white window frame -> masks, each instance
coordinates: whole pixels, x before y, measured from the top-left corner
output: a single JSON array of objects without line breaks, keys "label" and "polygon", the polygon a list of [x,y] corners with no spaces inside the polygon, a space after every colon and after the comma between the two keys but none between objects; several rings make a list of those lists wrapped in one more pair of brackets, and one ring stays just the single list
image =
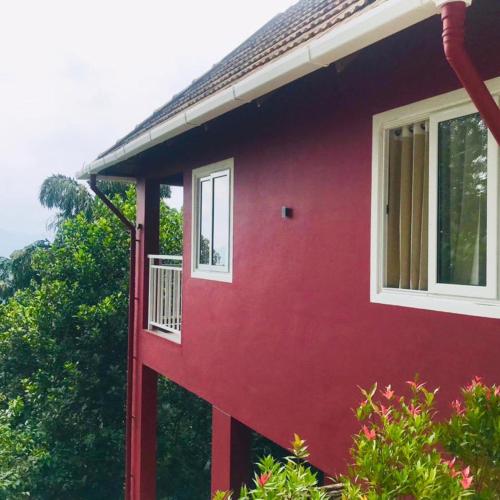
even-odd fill
[{"label": "white window frame", "polygon": [[[500,189],[498,176],[499,162],[499,147],[492,135],[488,131],[488,178],[487,205],[488,211],[487,234],[487,283],[485,287],[460,285],[448,285],[436,283],[437,241],[436,229],[437,215],[437,143],[435,131],[439,122],[455,117],[478,112],[464,89],[455,91],[375,115],[373,121],[371,239],[370,301],[375,303],[494,318],[500,318],[500,301],[498,285],[499,275],[499,257],[497,252],[499,231],[498,201]],[[425,291],[390,288],[384,286],[385,275],[386,205],[388,186],[387,178],[388,164],[388,132],[394,128],[429,120],[429,259],[428,263],[429,275],[429,289]],[[485,83],[498,101],[500,93],[500,76]]]},{"label": "white window frame", "polygon": [[[234,159],[231,158],[198,168],[192,170],[192,226],[191,230],[192,234],[191,243],[191,277],[226,282],[232,282],[233,276],[232,270],[233,266],[233,222],[234,188]],[[213,181],[214,178],[227,174],[229,178],[229,230],[228,253],[228,262],[227,266],[218,266],[210,264],[199,264],[199,257],[200,204],[201,182],[209,179]]]},{"label": "white window frame", "polygon": [[497,237],[498,217],[492,217],[491,214],[498,214],[498,147],[492,134],[488,131],[487,186],[487,225],[486,286],[476,286],[439,283],[437,279],[437,245],[438,185],[438,127],[441,122],[476,113],[478,109],[472,104],[466,104],[440,112],[431,114],[429,121],[429,221],[428,288],[431,293],[493,299],[497,298]]}]

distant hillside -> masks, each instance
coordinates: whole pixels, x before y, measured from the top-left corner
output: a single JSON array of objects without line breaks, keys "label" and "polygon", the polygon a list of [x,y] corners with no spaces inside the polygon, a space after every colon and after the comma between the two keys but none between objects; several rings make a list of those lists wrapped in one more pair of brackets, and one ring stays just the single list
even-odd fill
[{"label": "distant hillside", "polygon": [[0,256],[7,257],[15,250],[21,249],[27,245],[37,240],[43,239],[47,237],[45,234],[25,234],[21,233],[13,232],[0,228]]}]

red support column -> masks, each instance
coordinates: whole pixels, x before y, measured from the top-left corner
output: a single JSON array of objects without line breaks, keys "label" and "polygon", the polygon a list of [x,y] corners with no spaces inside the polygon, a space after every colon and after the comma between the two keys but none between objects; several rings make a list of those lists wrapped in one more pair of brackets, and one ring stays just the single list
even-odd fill
[{"label": "red support column", "polygon": [[134,335],[133,377],[132,400],[131,473],[131,491],[127,493],[126,498],[133,500],[156,500],[156,439],[157,427],[156,423],[157,413],[157,373],[143,364],[141,356],[140,333],[147,324],[148,255],[158,253],[159,239],[159,184],[145,179],[139,179],[137,185],[137,240],[135,294],[134,300],[136,309]]},{"label": "red support column", "polygon": [[251,430],[246,426],[215,407],[212,408],[212,459],[211,484],[212,494],[218,490],[225,491],[231,490],[238,494],[242,484],[247,483],[250,479],[251,467]]},{"label": "red support column", "polygon": [[157,427],[156,423],[157,417],[157,373],[142,364],[137,372],[136,390],[133,434],[132,475],[133,500],[156,500],[156,457]]},{"label": "red support column", "polygon": [[159,248],[160,186],[158,182],[144,179],[138,179],[137,184],[137,213],[136,218],[138,245],[136,254],[137,256],[136,301],[137,307],[136,322],[137,328],[144,328],[147,324],[148,307],[147,300],[147,294],[149,282],[149,266],[148,255],[153,254],[158,254]]}]

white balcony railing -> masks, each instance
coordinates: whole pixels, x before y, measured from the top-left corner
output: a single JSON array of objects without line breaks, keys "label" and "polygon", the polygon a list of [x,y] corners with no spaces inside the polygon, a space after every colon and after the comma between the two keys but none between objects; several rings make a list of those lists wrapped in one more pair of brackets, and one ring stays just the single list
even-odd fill
[{"label": "white balcony railing", "polygon": [[148,328],[168,333],[180,334],[181,330],[182,308],[182,256],[149,255],[149,303]]}]

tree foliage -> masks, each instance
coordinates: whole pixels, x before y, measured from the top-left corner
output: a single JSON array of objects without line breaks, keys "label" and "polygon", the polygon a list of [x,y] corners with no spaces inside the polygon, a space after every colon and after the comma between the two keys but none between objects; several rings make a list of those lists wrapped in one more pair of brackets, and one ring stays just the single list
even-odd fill
[{"label": "tree foliage", "polygon": [[[42,206],[47,208],[56,210],[56,215],[50,226],[56,228],[66,220],[82,213],[89,218],[92,213],[94,205],[94,199],[88,188],[83,184],[70,177],[61,174],[57,174],[47,177],[42,184],[39,195],[39,200]],[[112,197],[118,196],[122,199],[126,197],[130,184],[124,182],[120,182],[103,180],[98,180],[97,184],[100,190],[108,197]],[[162,198],[169,198],[171,194],[170,186],[162,185],[160,194]]]},{"label": "tree foliage", "polygon": [[[84,192],[71,180],[67,183],[75,189],[75,198],[66,205],[60,203],[68,191],[56,189],[51,199],[49,193],[61,176],[46,185],[42,198],[46,204],[59,209],[58,229],[53,244],[36,244],[0,266],[0,283],[10,282],[12,295],[0,307],[0,499],[32,498],[37,499],[83,499],[118,498],[122,497],[124,460],[124,426],[129,236],[115,216],[99,201]],[[198,417],[209,414],[208,409],[199,410],[200,404],[187,399],[174,384],[162,381],[168,388],[163,397],[168,399],[176,397],[183,409],[185,426],[191,426],[191,434],[183,428],[180,438],[194,440],[193,449],[200,445],[197,432],[206,431],[206,419]],[[165,253],[178,254],[182,246],[182,213],[161,204],[161,248]],[[112,201],[133,221],[135,214],[135,189],[129,186],[126,191],[117,188]],[[168,430],[178,415],[167,410],[163,398],[160,424]],[[168,498],[177,498],[175,490]]]},{"label": "tree foliage", "polygon": [[14,251],[8,259],[4,257],[0,258],[0,302],[4,302],[13,295],[15,291],[28,287],[33,280],[37,280],[38,276],[37,272],[32,265],[32,259],[38,249],[47,249],[50,243],[46,240],[40,240],[34,242],[19,250]]},{"label": "tree foliage", "polygon": [[[32,272],[38,276],[38,281],[32,280],[29,287],[20,290],[0,309],[0,365],[4,403],[1,410],[2,419],[14,435],[26,435],[28,446],[16,446],[4,454],[16,457],[19,470],[0,462],[0,471],[9,472],[10,484],[0,484],[8,498],[22,497],[24,491],[34,498],[89,498],[120,497],[122,471],[123,433],[124,372],[127,293],[127,235],[102,205],[96,202],[92,208],[92,223],[87,220],[87,214],[80,213],[62,223],[50,248],[37,250],[32,258]],[[130,212],[134,205],[117,197],[114,201]],[[30,471],[27,475],[22,466],[31,460]],[[8,410],[15,400],[16,412]],[[37,455],[32,454],[32,444],[37,448]]]},{"label": "tree foliage", "polygon": [[210,460],[211,412],[211,406],[207,403],[188,391],[164,378],[160,378],[158,392],[158,462],[157,466],[158,486],[158,498],[162,500],[179,500],[208,499],[210,495],[210,478],[211,464]]},{"label": "tree foliage", "polygon": [[6,300],[7,298],[12,295],[12,285],[11,264],[10,259],[6,257],[0,257],[0,303]]},{"label": "tree foliage", "polygon": [[84,185],[69,177],[59,174],[46,178],[42,184],[39,195],[39,200],[42,206],[51,209],[57,209],[57,214],[53,225],[56,227],[65,220],[75,216],[80,213],[90,214],[93,202],[92,196]]}]

